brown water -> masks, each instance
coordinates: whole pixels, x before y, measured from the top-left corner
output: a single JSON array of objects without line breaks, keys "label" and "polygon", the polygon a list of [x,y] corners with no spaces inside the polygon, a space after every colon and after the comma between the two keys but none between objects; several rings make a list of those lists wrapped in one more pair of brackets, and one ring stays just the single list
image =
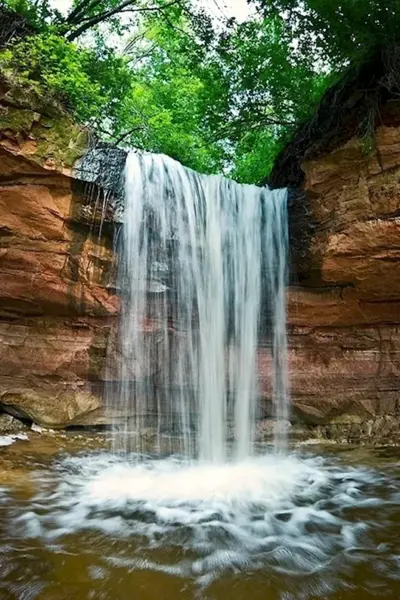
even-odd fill
[{"label": "brown water", "polygon": [[309,448],[289,458],[269,456],[223,467],[190,465],[179,459],[157,460],[147,456],[140,465],[109,455],[101,438],[45,436],[32,436],[28,442],[19,441],[0,449],[0,600],[43,600],[131,600],[197,599],[234,600],[292,600],[329,598],[335,600],[400,599],[400,449]]}]

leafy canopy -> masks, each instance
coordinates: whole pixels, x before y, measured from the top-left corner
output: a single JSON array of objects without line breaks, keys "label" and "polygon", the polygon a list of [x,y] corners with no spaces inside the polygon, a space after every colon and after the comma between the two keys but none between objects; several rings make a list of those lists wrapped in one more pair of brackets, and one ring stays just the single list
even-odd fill
[{"label": "leafy canopy", "polygon": [[166,153],[195,169],[209,173],[222,171],[243,182],[259,182],[264,179],[281,147],[299,124],[313,112],[324,91],[351,62],[364,59],[367,55],[388,42],[397,43],[400,33],[400,0],[250,0],[257,12],[245,22],[239,23],[232,19],[220,27],[192,0],[75,0],[65,15],[53,8],[51,0],[0,0],[0,5],[24,15],[34,33],[29,37],[17,38],[0,53],[0,67],[22,82],[35,86],[41,93],[54,95],[83,122],[88,124],[105,140],[150,151]]},{"label": "leafy canopy", "polygon": [[10,75],[17,79],[23,84],[29,84],[45,96],[49,90],[70,110],[75,113],[82,122],[95,123],[106,113],[111,120],[116,115],[116,100],[120,94],[129,92],[131,81],[130,74],[126,68],[125,61],[110,51],[101,56],[85,48],[79,49],[53,33],[42,33],[23,40],[9,48],[0,54],[0,66]]},{"label": "leafy canopy", "polygon": [[400,36],[400,0],[250,0],[264,16],[282,15],[285,21],[287,40],[295,40],[299,52],[313,60],[328,61],[333,69],[337,69],[347,65],[350,61],[363,60],[372,52],[384,46],[398,43]]}]

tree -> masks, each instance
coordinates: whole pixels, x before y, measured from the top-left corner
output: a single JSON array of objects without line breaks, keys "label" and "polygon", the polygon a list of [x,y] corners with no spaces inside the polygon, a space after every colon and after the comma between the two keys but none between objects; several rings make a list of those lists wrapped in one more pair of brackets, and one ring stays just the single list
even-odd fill
[{"label": "tree", "polygon": [[142,30],[136,33],[126,47],[132,72],[132,86],[130,94],[121,105],[121,114],[120,123],[124,128],[119,139],[123,138],[123,143],[156,152],[166,153],[191,167],[204,172],[217,172],[222,169],[225,153],[218,140],[213,138],[213,133],[207,121],[207,112],[214,106],[213,97],[214,88],[206,87],[207,83],[204,77],[206,57],[210,47],[204,43],[203,39],[197,36],[190,20],[185,14],[172,21],[172,27],[169,22],[154,16],[145,20]]},{"label": "tree", "polygon": [[297,51],[311,60],[318,60],[322,64],[327,64],[334,69],[341,69],[348,66],[350,62],[364,60],[380,47],[398,43],[400,38],[400,0],[250,0],[265,17],[282,15],[286,24],[286,35],[289,40],[296,40]]},{"label": "tree", "polygon": [[158,17],[163,16],[172,27],[177,15],[185,14],[198,23],[196,26],[198,33],[202,30],[209,33],[209,19],[204,10],[193,10],[189,0],[74,0],[66,15],[53,7],[51,0],[0,0],[0,4],[24,15],[30,24],[40,32],[47,31],[50,26],[55,34],[65,37],[67,41],[74,41],[90,31],[96,30],[100,25],[106,25],[113,31],[119,34],[130,30],[133,26],[137,26],[143,16],[154,14]]},{"label": "tree", "polygon": [[[264,180],[278,151],[299,125],[312,114],[326,88],[340,76],[350,63],[363,59],[382,45],[398,40],[400,29],[399,0],[252,0],[259,12],[243,24],[232,19],[217,31],[205,12],[196,10],[189,0],[76,0],[67,14],[63,15],[53,9],[50,0],[0,0],[4,4],[23,14],[36,34],[14,44],[0,55],[0,65],[46,92],[52,91],[81,120],[90,125],[102,138],[117,144],[170,154],[188,166],[207,173],[224,172],[243,182],[257,183]],[[123,53],[120,42],[115,48],[112,41],[123,34],[131,36]]]},{"label": "tree", "polygon": [[[54,94],[81,121],[89,125],[102,139],[115,143],[169,154],[194,168],[208,172],[220,169],[222,153],[217,144],[210,144],[203,127],[204,105],[203,85],[195,73],[194,65],[199,63],[205,51],[210,30],[210,21],[205,15],[192,13],[184,3],[160,2],[161,10],[150,10],[155,4],[140,5],[140,15],[135,17],[134,34],[125,55],[115,51],[108,43],[107,35],[96,29],[100,18],[110,13],[96,13],[96,26],[88,15],[83,24],[95,27],[89,44],[77,45],[66,38],[64,20],[76,23],[86,9],[100,10],[100,3],[78,2],[66,17],[62,17],[45,2],[33,9],[33,3],[26,0],[18,5],[37,33],[15,43],[0,55],[0,66],[23,84],[31,84],[43,95]],[[129,24],[116,22],[110,24],[120,34]],[[114,2],[113,13],[123,5]]]},{"label": "tree", "polygon": [[78,0],[73,7],[67,16],[63,18],[58,17],[56,21],[66,37],[69,41],[73,41],[91,29],[103,23],[112,23],[121,29],[121,23],[118,19],[121,15],[131,17],[126,20],[125,28],[131,26],[133,20],[139,15],[152,12],[159,13],[168,12],[168,9],[175,7],[182,10],[184,6],[183,0],[85,0]]}]

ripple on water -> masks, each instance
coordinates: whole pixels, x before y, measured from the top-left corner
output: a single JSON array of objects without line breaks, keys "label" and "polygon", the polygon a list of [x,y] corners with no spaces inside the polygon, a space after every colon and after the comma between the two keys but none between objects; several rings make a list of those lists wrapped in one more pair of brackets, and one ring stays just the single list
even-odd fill
[{"label": "ripple on water", "polygon": [[386,540],[392,517],[400,502],[400,486],[392,479],[371,469],[344,466],[339,461],[314,457],[267,455],[227,464],[190,463],[175,457],[161,459],[143,458],[138,462],[128,462],[121,457],[105,454],[68,457],[56,462],[50,470],[36,474],[38,492],[25,509],[16,510],[11,527],[14,535],[39,539],[58,550],[68,546],[68,536],[85,531],[99,532],[108,539],[134,541],[129,552],[118,553],[111,543],[101,573],[112,567],[157,571],[192,579],[204,587],[230,574],[268,573],[270,578],[281,576],[299,579],[296,598],[313,596],[309,589],[319,589],[319,594],[350,585],[352,574],[362,565],[371,564],[385,580],[395,582],[399,572],[399,553],[393,540]]}]

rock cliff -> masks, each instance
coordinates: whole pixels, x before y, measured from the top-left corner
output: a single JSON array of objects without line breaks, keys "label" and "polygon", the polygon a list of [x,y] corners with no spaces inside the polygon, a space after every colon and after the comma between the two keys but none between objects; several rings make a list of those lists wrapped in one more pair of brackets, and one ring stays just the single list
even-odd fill
[{"label": "rock cliff", "polygon": [[0,405],[3,410],[43,425],[61,427],[75,422],[82,415],[99,407],[101,400],[98,390],[104,371],[104,359],[110,319],[118,310],[118,300],[109,285],[113,266],[112,239],[105,226],[100,237],[95,204],[86,186],[70,176],[73,162],[87,149],[88,132],[75,126],[70,119],[60,108],[37,97],[33,90],[22,90],[3,80],[0,84]]},{"label": "rock cliff", "polygon": [[[293,405],[293,430],[303,434],[351,440],[396,441],[400,420],[400,104],[390,92],[382,95],[366,145],[366,135],[357,129],[355,116],[364,98],[352,83],[343,88],[347,104],[339,119],[332,117],[338,127],[327,143],[318,143],[318,127],[314,127],[314,139],[300,134],[303,146],[294,155],[292,142],[279,159],[271,183],[291,186],[290,223],[292,249],[291,284],[288,295],[291,394]],[[50,427],[109,422],[109,417],[101,410],[103,385],[114,369],[105,372],[106,345],[115,343],[115,318],[119,310],[119,300],[115,292],[115,258],[113,250],[112,214],[106,214],[106,224],[99,228],[104,196],[100,187],[85,185],[71,175],[72,165],[88,148],[88,132],[75,126],[58,107],[1,81],[0,92],[0,409]],[[261,414],[269,415],[269,376],[271,368],[268,349],[260,347]],[[324,101],[329,109],[329,93]]]},{"label": "rock cliff", "polygon": [[[400,440],[400,102],[385,84],[386,66],[377,58],[377,64],[368,66],[327,94],[322,106],[329,114],[313,124],[314,131],[303,128],[279,159],[273,177],[275,184],[289,183],[297,187],[291,202],[292,266],[292,285],[289,292],[290,366],[294,420],[318,425],[321,433],[333,438]],[[324,143],[322,137],[323,121],[336,119]],[[359,127],[360,120],[369,118],[371,126],[367,136]],[[332,102],[335,95],[341,95],[337,109]],[[369,94],[373,93],[375,105],[371,108]]]}]

